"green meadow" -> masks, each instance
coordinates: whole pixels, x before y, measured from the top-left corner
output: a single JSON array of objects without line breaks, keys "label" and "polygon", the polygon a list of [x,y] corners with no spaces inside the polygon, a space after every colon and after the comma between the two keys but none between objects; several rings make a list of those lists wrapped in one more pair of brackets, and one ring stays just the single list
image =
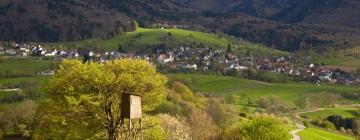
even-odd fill
[{"label": "green meadow", "polygon": [[323,84],[320,86],[310,83],[269,83],[250,80],[239,78],[222,76],[210,75],[188,74],[171,74],[167,76],[172,80],[181,80],[188,84],[194,89],[198,91],[207,92],[213,93],[217,95],[221,95],[236,94],[241,95],[245,98],[240,99],[239,104],[244,106],[247,102],[248,98],[252,98],[256,99],[262,96],[277,96],[285,100],[291,105],[293,105],[293,101],[297,99],[297,97],[307,94],[327,92],[328,93],[338,94],[345,91],[352,92],[359,91],[360,89],[355,86],[351,86],[333,85]]},{"label": "green meadow", "polygon": [[308,113],[304,113],[300,115],[302,116],[310,119],[325,118],[331,115],[337,115],[341,116],[345,118],[349,118],[356,117],[355,112],[356,111],[360,110],[360,108],[326,108],[326,109],[314,112]]},{"label": "green meadow", "polygon": [[207,33],[188,30],[176,29],[153,29],[139,28],[135,31],[131,32],[127,32],[109,39],[92,39],[77,41],[62,42],[44,43],[45,46],[55,46],[61,48],[73,48],[92,47],[96,49],[105,50],[118,50],[119,46],[121,46],[125,49],[131,51],[135,51],[147,49],[149,47],[159,45],[163,45],[169,47],[179,46],[184,45],[202,45],[207,46],[213,48],[227,48],[228,44],[232,44],[237,48],[234,52],[245,54],[247,50],[255,54],[287,55],[290,53],[267,48],[259,44],[250,43],[250,42],[239,39],[233,38]]},{"label": "green meadow", "polygon": [[42,71],[50,68],[55,66],[54,62],[51,61],[41,60],[37,58],[7,58],[9,59],[5,59],[5,61],[0,63],[0,75],[7,76],[15,76],[13,75],[20,76],[27,76],[36,74],[36,72]]},{"label": "green meadow", "polygon": [[344,57],[336,58],[332,58],[320,59],[316,61],[319,63],[323,63],[327,65],[327,67],[335,69],[335,68],[339,68],[346,71],[350,72],[353,71],[357,71],[355,70],[360,69],[360,61],[358,57],[348,56]]},{"label": "green meadow", "polygon": [[343,135],[335,133],[330,132],[323,130],[315,128],[307,128],[304,130],[299,132],[298,134],[301,138],[301,140],[354,140],[354,139],[348,136]]}]

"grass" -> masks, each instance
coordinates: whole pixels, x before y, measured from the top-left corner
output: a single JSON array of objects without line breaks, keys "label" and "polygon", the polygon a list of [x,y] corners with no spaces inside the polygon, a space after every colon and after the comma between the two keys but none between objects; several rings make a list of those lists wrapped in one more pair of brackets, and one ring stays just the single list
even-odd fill
[{"label": "grass", "polygon": [[6,59],[4,62],[0,63],[0,74],[6,75],[5,74],[12,76],[10,75],[32,75],[36,74],[36,72],[42,71],[48,69],[52,67],[54,67],[54,62],[51,61],[41,60],[34,58],[16,58],[18,59],[13,58],[8,58],[10,59]]},{"label": "grass", "polygon": [[239,105],[246,105],[248,98],[256,99],[262,96],[277,96],[283,99],[291,105],[293,105],[293,101],[297,99],[297,97],[301,96],[305,94],[314,93],[320,93],[325,92],[337,94],[346,91],[351,92],[355,91],[359,91],[359,88],[355,86],[351,86],[333,85],[324,84],[320,86],[310,83],[268,83],[250,80],[240,78],[219,76],[214,75],[184,74],[171,74],[167,76],[171,79],[178,79],[182,80],[189,85],[194,89],[200,91],[213,93],[218,95],[222,95],[233,94],[243,95],[243,98],[239,100]]},{"label": "grass", "polygon": [[303,140],[352,140],[354,139],[348,136],[343,135],[330,132],[319,129],[313,128],[307,128],[304,130],[299,132],[298,134],[301,138]]},{"label": "grass", "polygon": [[301,114],[301,116],[311,119],[324,118],[325,118],[331,115],[337,115],[341,116],[345,118],[349,118],[356,117],[356,115],[354,113],[355,111],[360,110],[359,108],[329,108],[315,112]]},{"label": "grass", "polygon": [[131,32],[127,32],[124,34],[116,36],[110,39],[92,39],[77,41],[64,42],[44,43],[45,46],[55,46],[69,48],[81,48],[85,46],[103,50],[118,50],[119,46],[121,46],[125,49],[133,52],[135,51],[149,49],[149,47],[159,45],[164,45],[170,47],[185,45],[198,44],[196,45],[202,44],[202,45],[214,48],[226,48],[230,44],[235,44],[237,48],[235,52],[237,53],[246,54],[245,50],[249,50],[250,53],[257,54],[261,53],[265,54],[278,55],[288,55],[289,53],[268,48],[258,44],[254,44],[243,40],[229,38],[218,35],[188,30],[176,29],[151,29],[139,28],[135,31]]},{"label": "grass", "polygon": [[9,96],[13,95],[15,92],[11,91],[0,91],[0,99],[2,99]]},{"label": "grass", "polygon": [[35,82],[42,83],[46,82],[49,78],[48,76],[36,76],[32,77],[24,77],[10,78],[6,78],[0,79],[0,84],[17,84],[24,81],[31,82]]},{"label": "grass", "polygon": [[326,64],[328,68],[334,68],[332,69],[339,68],[349,72],[354,71],[358,69],[360,69],[360,63],[359,58],[348,56],[347,57],[335,58],[329,58],[317,60],[318,63],[322,63]]}]

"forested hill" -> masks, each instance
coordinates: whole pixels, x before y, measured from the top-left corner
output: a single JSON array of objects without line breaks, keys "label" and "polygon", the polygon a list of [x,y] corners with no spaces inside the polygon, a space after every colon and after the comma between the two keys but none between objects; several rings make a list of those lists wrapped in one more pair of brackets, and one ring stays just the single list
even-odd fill
[{"label": "forested hill", "polygon": [[109,38],[127,31],[133,31],[135,26],[134,21],[138,21],[141,26],[146,27],[150,27],[156,24],[167,25],[208,32],[223,32],[232,35],[241,37],[254,42],[264,43],[265,45],[288,51],[313,48],[317,50],[322,50],[326,47],[330,46],[334,46],[343,48],[360,44],[360,26],[359,22],[360,8],[360,2],[355,0],[235,0],[114,0],[3,0],[0,3],[0,40],[7,41],[11,40],[22,41],[57,41],[80,40],[92,38]]}]

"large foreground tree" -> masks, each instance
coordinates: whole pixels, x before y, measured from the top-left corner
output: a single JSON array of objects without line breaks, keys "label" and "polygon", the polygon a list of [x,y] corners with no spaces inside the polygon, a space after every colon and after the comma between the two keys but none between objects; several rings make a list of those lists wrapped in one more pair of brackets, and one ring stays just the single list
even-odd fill
[{"label": "large foreground tree", "polygon": [[81,125],[92,124],[97,123],[101,124],[106,131],[109,140],[113,140],[118,139],[122,131],[123,122],[121,118],[121,99],[122,95],[127,94],[137,95],[142,97],[143,110],[147,110],[150,109],[164,99],[166,90],[166,77],[158,73],[153,65],[144,60],[132,59],[121,59],[119,60],[109,61],[105,63],[84,63],[74,60],[62,62],[54,77],[46,84],[46,91],[51,94],[53,101],[62,106],[62,112],[57,114],[67,117],[74,117],[71,119],[77,119]]}]

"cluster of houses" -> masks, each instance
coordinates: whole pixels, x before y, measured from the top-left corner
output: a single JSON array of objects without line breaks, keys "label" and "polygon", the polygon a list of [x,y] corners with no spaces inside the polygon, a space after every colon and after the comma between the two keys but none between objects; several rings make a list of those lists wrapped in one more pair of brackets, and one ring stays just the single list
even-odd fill
[{"label": "cluster of houses", "polygon": [[[255,69],[259,71],[266,71],[274,73],[298,76],[305,79],[313,79],[313,81],[317,83],[324,82],[348,84],[360,83],[360,77],[355,77],[350,74],[337,70],[329,69],[324,66],[318,65],[311,63],[304,65],[294,65],[293,61],[297,59],[290,56],[282,57],[264,58],[248,56],[246,57],[239,57],[228,50],[224,49],[214,49],[207,47],[197,47],[183,46],[171,48],[156,48],[151,54],[140,53],[142,54],[124,53],[116,51],[101,51],[97,52],[86,50],[70,50],[46,49],[38,44],[23,44],[13,43],[9,46],[5,47],[0,45],[0,55],[9,55],[22,57],[29,56],[50,57],[54,60],[70,59],[79,58],[80,56],[87,57],[91,61],[103,62],[114,59],[123,58],[136,58],[145,59],[152,63],[159,65],[164,65],[171,69],[181,69],[187,71],[211,71],[215,69],[217,70],[226,71],[230,70],[243,71],[249,69]],[[39,72],[40,75],[52,75],[53,71],[48,71],[46,72]]]},{"label": "cluster of houses", "polygon": [[42,45],[38,44],[30,43],[17,43],[13,42],[11,43],[10,43],[6,46],[2,44],[0,44],[0,55],[5,55],[21,57],[34,56],[42,56],[55,57],[60,56],[66,58],[75,58],[79,57],[79,54],[77,50],[76,49],[67,51],[54,49],[45,49]]}]

